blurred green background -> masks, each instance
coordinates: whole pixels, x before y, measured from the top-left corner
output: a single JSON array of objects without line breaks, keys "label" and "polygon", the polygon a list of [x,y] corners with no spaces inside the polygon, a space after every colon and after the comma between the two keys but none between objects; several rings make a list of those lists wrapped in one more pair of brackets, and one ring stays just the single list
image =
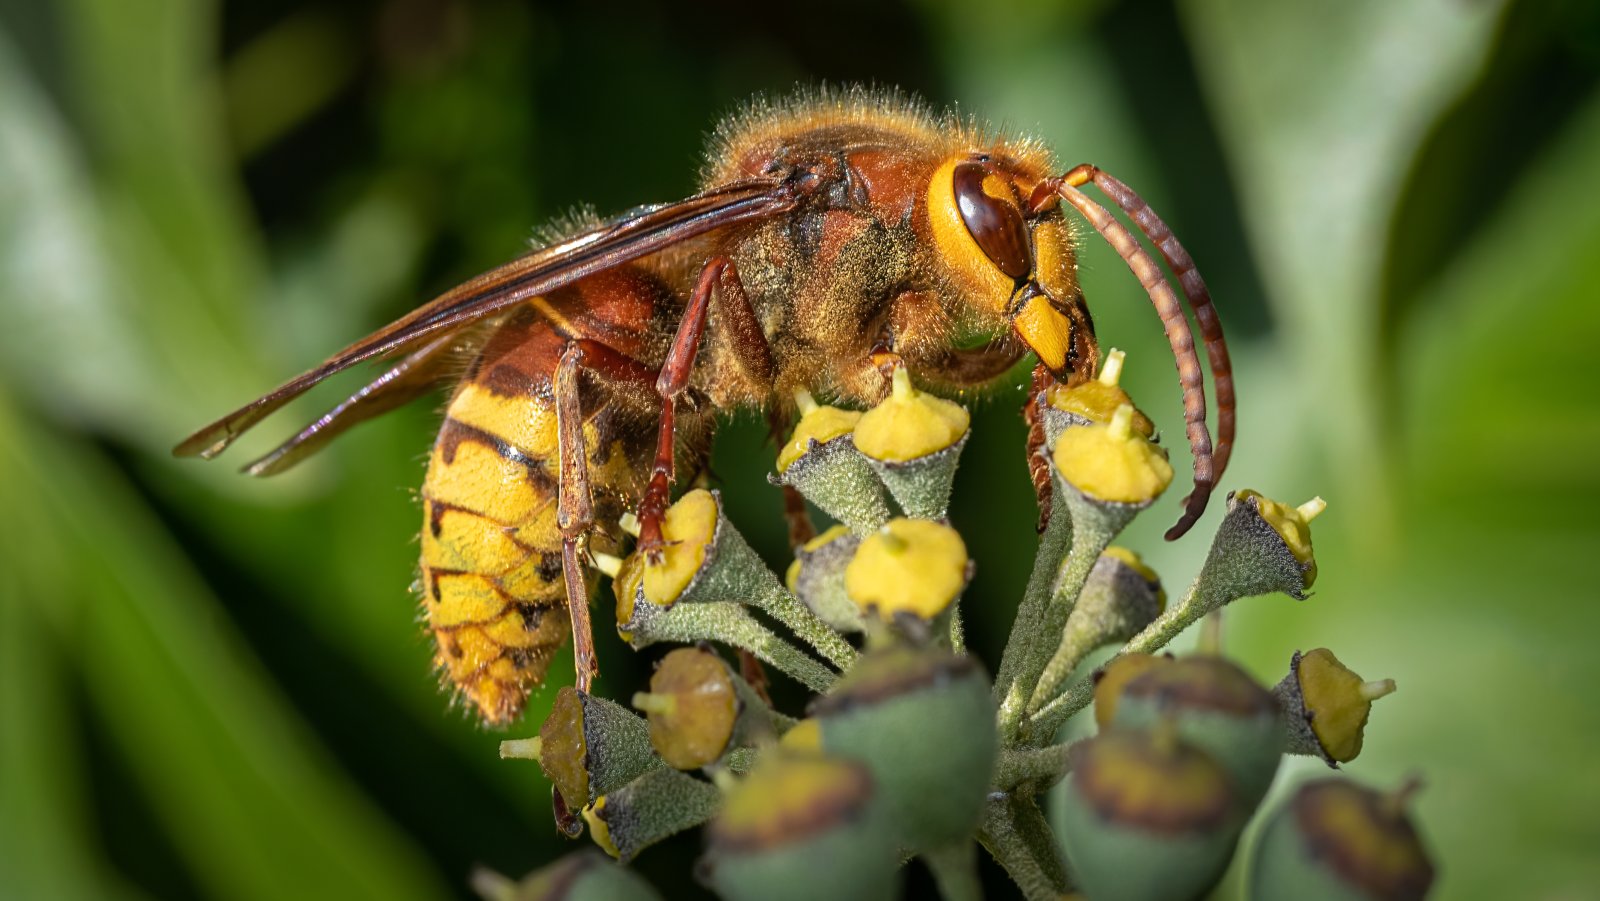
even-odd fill
[{"label": "blurred green background", "polygon": [[[1313,599],[1255,598],[1229,610],[1227,647],[1263,680],[1277,681],[1294,650],[1327,645],[1366,677],[1397,677],[1402,691],[1379,705],[1355,777],[1385,786],[1418,772],[1428,781],[1417,809],[1448,898],[1580,898],[1600,893],[1600,707],[1599,604],[1587,563],[1600,549],[1600,407],[1596,400],[1600,298],[1600,14],[1592,2],[1186,0],[1174,6],[1105,2],[705,4],[451,2],[447,0],[0,0],[0,757],[0,897],[459,897],[474,863],[521,874],[561,852],[538,767],[495,759],[496,742],[436,691],[411,595],[419,484],[438,404],[422,403],[361,428],[293,475],[262,482],[166,454],[178,437],[458,280],[515,254],[537,224],[584,202],[607,212],[689,193],[704,131],[751,94],[824,81],[893,84],[1048,138],[1066,164],[1092,160],[1120,176],[1161,210],[1207,274],[1232,337],[1242,400],[1240,446],[1224,488],[1254,487],[1293,503],[1321,493],[1331,505],[1316,527],[1321,576]],[[977,651],[994,663],[1032,554],[1032,516],[1015,385],[982,402],[953,512],[980,567],[967,604]],[[1082,273],[1104,343],[1131,351],[1129,385],[1169,435],[1180,435],[1177,391],[1155,315],[1117,258],[1091,240]],[[762,427],[753,418],[730,425],[716,451],[733,516],[775,562],[785,556],[777,494],[766,483]],[[1177,545],[1160,542],[1180,489],[1127,536],[1178,589],[1194,571],[1218,512]],[[688,894],[692,839],[646,854],[640,866],[660,884]],[[229,454],[236,466],[342,395],[331,387]],[[604,642],[602,691],[631,691],[649,659]],[[537,698],[519,735],[543,718]]]}]

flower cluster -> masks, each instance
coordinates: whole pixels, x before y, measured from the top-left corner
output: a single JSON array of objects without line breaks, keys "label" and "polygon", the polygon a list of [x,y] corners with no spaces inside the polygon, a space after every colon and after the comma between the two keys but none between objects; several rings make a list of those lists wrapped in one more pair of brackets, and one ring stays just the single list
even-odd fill
[{"label": "flower cluster", "polygon": [[[993,855],[1028,898],[1054,898],[1075,890],[1094,900],[1199,897],[1221,877],[1287,753],[1315,755],[1334,767],[1359,755],[1372,702],[1395,689],[1392,681],[1364,681],[1324,648],[1296,655],[1283,682],[1269,690],[1203,641],[1199,652],[1177,658],[1161,651],[1177,634],[1241,598],[1278,592],[1303,599],[1317,574],[1309,525],[1325,507],[1319,498],[1294,508],[1249,491],[1234,492],[1199,574],[1175,601],[1136,554],[1111,542],[1168,487],[1174,473],[1150,423],[1117,384],[1123,355],[1112,351],[1100,379],[1036,396],[1053,483],[1036,562],[994,678],[963,646],[959,604],[974,571],[961,536],[944,521],[956,466],[971,425],[963,407],[918,391],[900,366],[882,403],[861,413],[797,397],[802,416],[777,461],[774,482],[793,488],[839,523],[799,548],[783,579],[768,569],[727,519],[717,492],[692,489],[666,512],[660,561],[634,555],[615,566],[616,626],[632,647],[675,644],[629,707],[565,687],[537,737],[504,742],[503,756],[537,759],[555,786],[559,821],[624,865],[663,837],[704,825],[706,850],[697,870],[700,880],[726,899],[891,897],[904,861],[921,857],[949,900],[978,898],[977,847]],[[1405,811],[1412,785],[1386,794],[1337,778],[1305,784],[1277,810],[1263,813],[1247,888],[1250,897],[1419,898],[1427,893],[1433,868]],[[482,873],[477,886],[490,899],[655,898],[649,885],[589,851],[569,856],[520,882]],[[795,679],[815,695],[800,718],[778,711],[719,649],[734,649]],[[1057,743],[1064,722],[1092,704],[1098,732],[1074,743]],[[1040,793],[1060,784],[1063,801],[1056,835],[1037,806]],[[1089,654],[1116,647],[1107,665],[1075,679]]]}]

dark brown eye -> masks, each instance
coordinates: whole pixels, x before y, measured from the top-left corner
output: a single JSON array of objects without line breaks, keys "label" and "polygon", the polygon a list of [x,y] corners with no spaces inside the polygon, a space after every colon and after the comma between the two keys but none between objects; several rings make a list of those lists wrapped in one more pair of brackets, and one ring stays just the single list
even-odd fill
[{"label": "dark brown eye", "polygon": [[1024,279],[1029,272],[1028,236],[1019,210],[1015,205],[990,196],[982,188],[988,170],[978,162],[968,162],[955,166],[953,173],[954,194],[960,214],[969,232],[980,248],[1003,273],[1014,279]]}]

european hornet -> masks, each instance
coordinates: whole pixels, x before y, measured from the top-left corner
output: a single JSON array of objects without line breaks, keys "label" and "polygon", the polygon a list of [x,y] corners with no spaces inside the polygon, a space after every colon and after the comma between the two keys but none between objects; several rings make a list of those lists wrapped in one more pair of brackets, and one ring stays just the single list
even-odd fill
[{"label": "european hornet", "polygon": [[[1090,164],[1060,171],[1037,141],[1002,137],[899,97],[852,90],[815,93],[777,104],[758,102],[715,130],[696,195],[588,223],[446,293],[198,432],[174,448],[177,455],[213,457],[264,418],[328,377],[365,360],[386,360],[387,368],[364,387],[243,471],[255,476],[282,472],[353,425],[414,399],[458,376],[463,352],[471,361],[454,388],[423,485],[421,592],[438,668],[490,725],[517,717],[555,652],[573,631],[578,685],[586,689],[595,671],[585,561],[590,550],[615,552],[628,539],[616,524],[624,513],[636,512],[643,551],[657,550],[675,471],[704,465],[716,412],[751,407],[785,420],[797,388],[857,404],[873,404],[887,391],[880,365],[893,356],[932,386],[958,390],[996,381],[1029,351],[1036,355],[1035,393],[1052,382],[1073,384],[1096,374],[1101,354],[1076,273],[1075,245],[1061,201],[1081,214],[1125,259],[1159,311],[1179,370],[1195,484],[1169,540],[1194,524],[1228,458],[1234,432],[1234,395],[1226,343],[1204,282],[1166,224],[1126,185]],[[1208,432],[1202,372],[1184,308],[1153,259],[1123,225],[1078,188],[1091,183],[1112,199],[1158,248],[1192,308],[1209,358],[1219,411],[1215,452]],[[961,347],[960,335],[992,335],[981,347]],[[1039,461],[1037,427],[1030,438],[1030,461]],[[1049,480],[1035,467],[1035,484],[1046,492]]]}]

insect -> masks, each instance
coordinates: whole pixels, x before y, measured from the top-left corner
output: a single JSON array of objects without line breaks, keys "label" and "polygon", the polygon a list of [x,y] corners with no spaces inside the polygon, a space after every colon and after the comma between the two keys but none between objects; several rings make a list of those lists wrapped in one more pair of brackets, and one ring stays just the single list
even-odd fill
[{"label": "insect", "polygon": [[[959,390],[996,381],[1031,351],[1037,387],[1093,377],[1101,356],[1078,279],[1069,206],[1114,246],[1146,290],[1161,316],[1179,371],[1195,484],[1171,539],[1194,524],[1227,460],[1234,433],[1234,394],[1226,343],[1204,282],[1166,224],[1128,187],[1091,165],[1061,171],[1036,141],[1001,137],[897,96],[856,89],[814,92],[778,103],[758,102],[714,132],[698,194],[582,226],[448,292],[192,435],[174,453],[211,458],[270,414],[335,373],[371,359],[387,363],[377,378],[244,470],[253,476],[282,472],[356,423],[394,408],[458,377],[423,483],[422,600],[441,675],[492,725],[513,720],[570,633],[574,635],[578,686],[586,689],[595,669],[589,618],[589,552],[616,552],[628,539],[616,524],[624,512],[638,515],[640,550],[657,554],[674,473],[704,465],[717,412],[743,407],[787,414],[796,388],[858,404],[875,403],[887,389],[878,364],[890,353],[932,386]],[[1213,452],[1197,345],[1180,300],[1151,256],[1117,219],[1078,188],[1094,184],[1157,246],[1190,303],[1209,361],[1219,411],[1217,444]],[[1039,466],[1037,429],[1029,447],[1037,486],[1049,490]],[[974,348],[960,338],[988,336]]]}]

